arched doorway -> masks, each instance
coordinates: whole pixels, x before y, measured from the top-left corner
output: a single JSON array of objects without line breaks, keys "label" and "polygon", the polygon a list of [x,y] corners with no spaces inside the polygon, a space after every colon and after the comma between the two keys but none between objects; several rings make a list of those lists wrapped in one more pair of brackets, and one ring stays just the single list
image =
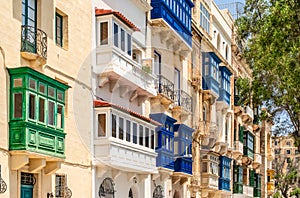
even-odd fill
[{"label": "arched doorway", "polygon": [[161,185],[159,185],[155,187],[153,194],[153,198],[163,198],[164,197],[163,194],[163,189]]},{"label": "arched doorway", "polygon": [[110,178],[105,178],[100,186],[99,191],[99,197],[102,198],[114,198],[115,191],[114,188],[114,183],[112,179]]},{"label": "arched doorway", "polygon": [[173,198],[181,198],[179,191],[175,190],[175,192]]}]

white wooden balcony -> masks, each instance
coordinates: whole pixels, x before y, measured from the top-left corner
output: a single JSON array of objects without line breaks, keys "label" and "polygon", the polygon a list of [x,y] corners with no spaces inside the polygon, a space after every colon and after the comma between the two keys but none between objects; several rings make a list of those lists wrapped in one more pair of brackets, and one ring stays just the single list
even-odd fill
[{"label": "white wooden balcony", "polygon": [[139,97],[143,98],[157,95],[156,94],[156,88],[155,90],[156,82],[156,77],[152,74],[151,69],[152,65],[144,66],[132,60],[130,56],[118,48],[114,46],[101,46],[97,48],[97,64],[93,71],[98,75],[99,82],[98,86],[102,87],[108,84],[111,92],[120,87],[120,97],[123,97],[127,94],[131,94],[130,99],[131,101]]},{"label": "white wooden balcony", "polygon": [[245,109],[244,113],[242,114],[243,118],[243,121],[253,121],[254,118],[253,111],[250,106],[246,106]]},{"label": "white wooden balcony", "polygon": [[233,156],[234,159],[241,159],[243,155],[243,143],[239,141],[235,141],[234,143]]},{"label": "white wooden balcony", "polygon": [[155,128],[158,124],[150,119],[131,111],[116,105],[101,101],[95,101],[94,103],[96,124],[95,128],[96,130],[94,134],[94,144],[96,164],[98,166],[107,166],[125,171],[139,173],[157,173],[156,164],[156,159],[157,155],[154,149],[155,141]]},{"label": "white wooden balcony", "polygon": [[262,158],[260,154],[256,153],[254,154],[254,158],[253,165],[252,163],[253,168],[258,168],[262,163]]}]

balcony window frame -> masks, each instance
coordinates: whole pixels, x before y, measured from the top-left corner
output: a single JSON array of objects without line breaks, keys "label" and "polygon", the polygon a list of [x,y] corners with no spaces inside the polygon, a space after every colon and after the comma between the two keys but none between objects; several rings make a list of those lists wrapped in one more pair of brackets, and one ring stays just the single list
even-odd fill
[{"label": "balcony window frame", "polygon": [[210,14],[208,10],[201,1],[200,6],[200,27],[202,27],[205,31],[206,33],[210,34]]},{"label": "balcony window frame", "polygon": [[[105,21],[100,21],[99,26],[99,45],[103,46],[107,46],[109,43],[109,37],[110,39],[109,30],[109,21],[107,20],[103,20]],[[107,30],[106,28],[106,32],[103,33],[102,31],[102,27],[104,29],[102,26],[102,24],[106,24]],[[106,35],[107,38],[106,39],[104,38],[105,36],[104,34],[106,33],[107,37]]]},{"label": "balcony window frame", "polygon": [[[30,122],[45,127],[53,128],[62,131],[64,130],[64,115],[65,101],[58,101],[56,95],[55,95],[57,91],[60,91],[65,99],[65,92],[62,88],[58,87],[51,82],[47,82],[45,78],[33,75],[29,72],[30,73],[24,73],[21,75],[17,74],[10,77],[11,78],[10,101],[11,99],[10,112],[10,120],[13,121],[22,120]],[[14,96],[17,92],[22,94],[22,102],[21,108],[22,116],[17,118],[14,117],[14,109],[15,105]],[[58,104],[62,106],[62,117],[63,117],[61,121],[62,127],[57,127],[57,108]],[[44,122],[39,121],[40,115],[39,100],[40,98],[44,99]],[[30,118],[29,112],[30,104],[29,106],[30,99],[30,95],[34,96],[34,117]],[[53,113],[54,117],[53,120],[53,124],[49,124],[49,102],[52,102],[54,107]],[[14,87],[14,80],[22,78],[22,86]],[[53,89],[54,96],[50,96],[48,89],[49,87]],[[30,87],[30,82],[35,81],[35,88]],[[46,91],[42,92],[40,91],[40,85],[43,85]],[[40,73],[35,75],[41,75]],[[55,81],[53,78],[51,81]]]}]

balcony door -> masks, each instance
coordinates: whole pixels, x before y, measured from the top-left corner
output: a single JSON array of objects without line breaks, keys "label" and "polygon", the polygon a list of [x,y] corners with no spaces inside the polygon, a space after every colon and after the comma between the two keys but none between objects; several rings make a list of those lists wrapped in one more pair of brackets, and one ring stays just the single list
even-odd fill
[{"label": "balcony door", "polygon": [[33,198],[33,191],[34,185],[36,182],[36,180],[33,174],[29,173],[23,173],[22,171],[21,176],[21,198]]},{"label": "balcony door", "polygon": [[37,16],[36,3],[37,5],[36,0],[22,0],[22,43],[23,41],[22,49],[26,51],[35,53],[36,51],[36,20]]}]

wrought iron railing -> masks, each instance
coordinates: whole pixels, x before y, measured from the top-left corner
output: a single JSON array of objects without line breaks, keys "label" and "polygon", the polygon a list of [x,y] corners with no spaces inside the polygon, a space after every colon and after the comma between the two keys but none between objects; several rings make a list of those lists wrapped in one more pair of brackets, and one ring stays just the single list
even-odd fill
[{"label": "wrought iron railing", "polygon": [[191,112],[192,110],[192,97],[187,93],[182,90],[176,90],[174,93],[174,97],[175,105],[180,106],[181,106],[187,110],[187,111]]},{"label": "wrought iron railing", "polygon": [[159,86],[158,84],[159,89],[159,93],[161,93],[168,97],[169,98],[173,100],[174,100],[174,84],[169,80],[163,76],[162,75],[158,75],[159,81]]},{"label": "wrought iron railing", "polygon": [[47,34],[43,31],[34,27],[25,25],[23,25],[22,28],[21,37],[22,43],[21,48],[21,52],[28,52],[35,53],[38,55],[43,57],[43,58],[47,59]]}]

